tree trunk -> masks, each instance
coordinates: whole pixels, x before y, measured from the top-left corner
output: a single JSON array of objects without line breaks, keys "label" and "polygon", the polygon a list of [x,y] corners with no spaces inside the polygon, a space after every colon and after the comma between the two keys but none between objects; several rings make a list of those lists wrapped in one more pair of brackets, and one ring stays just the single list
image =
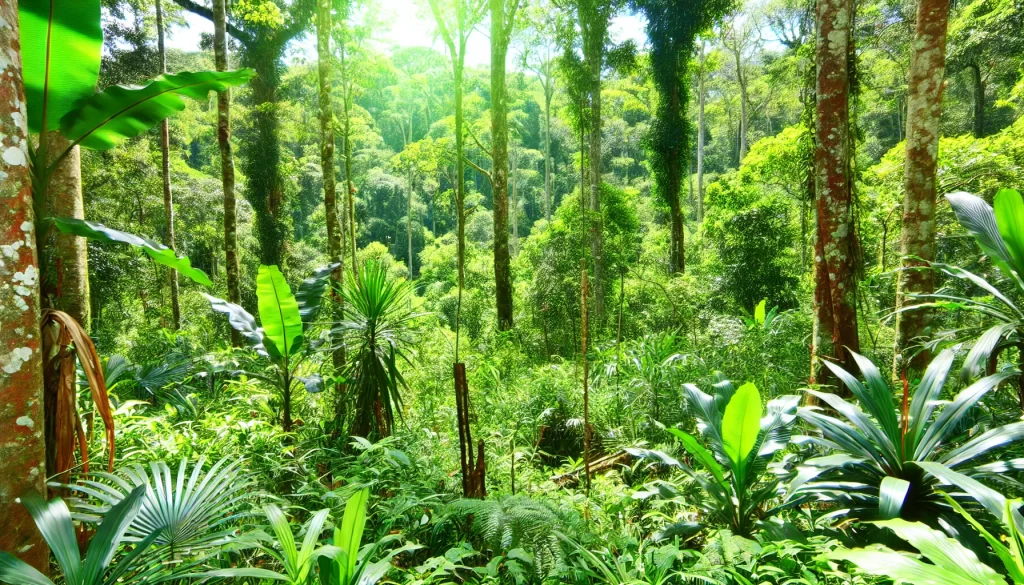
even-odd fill
[{"label": "tree trunk", "polygon": [[519,246],[519,221],[518,214],[519,208],[518,185],[518,170],[519,160],[515,150],[513,150],[512,164],[510,173],[511,191],[512,248],[511,248],[513,257],[518,256]]},{"label": "tree trunk", "polygon": [[407,216],[408,272],[409,282],[413,280],[414,269],[413,244],[413,232],[412,227],[413,223],[412,213],[413,191],[413,172],[411,167],[408,172]]},{"label": "tree trunk", "polygon": [[[230,109],[230,89],[218,93],[218,141],[221,157],[221,173],[223,197],[225,263],[228,301],[235,304],[241,304],[238,249],[237,242],[237,216],[235,192],[235,177],[233,155],[231,142]],[[215,63],[217,71],[226,71],[228,66],[227,59],[226,26],[226,0],[213,0],[214,43]],[[244,344],[240,333],[231,328],[231,346],[240,347]]]},{"label": "tree trunk", "polygon": [[822,333],[830,332],[833,352],[843,366],[855,372],[849,351],[859,352],[856,304],[857,281],[855,271],[856,246],[852,204],[852,186],[850,165],[849,62],[851,42],[852,0],[817,0],[817,63],[815,179],[818,221],[818,251],[821,264],[816,282],[817,288],[825,287],[829,291],[816,290],[816,301],[831,304],[831,322],[821,321]]},{"label": "tree trunk", "polygon": [[0,165],[0,206],[4,211],[0,220],[0,246],[4,251],[0,265],[0,350],[0,436],[0,460],[4,461],[0,480],[0,550],[8,551],[46,575],[49,571],[49,551],[35,524],[23,505],[14,499],[32,490],[45,495],[45,448],[43,434],[43,370],[40,327],[39,267],[36,254],[35,219],[26,145],[29,137],[26,124],[18,26],[19,18],[16,1],[0,0],[0,20],[8,24],[0,28],[0,50],[4,65],[0,77],[0,102],[3,106],[0,118],[0,139],[4,152]]},{"label": "tree trunk", "polygon": [[[939,144],[949,0],[918,0],[916,29],[909,77],[903,212],[901,239],[902,270],[897,283],[897,308],[906,306],[909,294],[928,294],[934,292],[934,272],[922,268],[935,259],[936,249],[935,221],[937,160]],[[930,353],[923,348],[912,357],[905,353],[926,331],[932,319],[931,311],[919,310],[897,314],[897,334],[894,367],[909,366],[913,371],[922,372],[930,360]]]},{"label": "tree trunk", "polygon": [[[329,262],[340,264],[331,274],[331,297],[337,307],[341,307],[344,301],[338,291],[343,282],[344,274],[344,254],[342,236],[337,207],[337,194],[334,165],[335,145],[334,117],[331,96],[331,65],[330,36],[332,27],[331,0],[318,0],[317,5],[316,33],[317,37],[319,123],[321,134],[321,165],[327,233]],[[346,362],[345,347],[336,339],[332,342],[337,345],[332,354],[332,362],[336,372],[343,370]],[[335,388],[335,422],[341,425],[343,417],[344,402],[342,395],[345,385],[337,384]]]},{"label": "tree trunk", "polygon": [[[339,48],[343,93],[343,149],[346,186],[346,193],[348,226],[351,267],[354,277],[358,277],[358,270],[356,258],[357,245],[356,240],[356,228],[354,208],[354,197],[355,191],[353,183],[352,160],[351,128],[350,109],[352,97],[351,90],[351,81],[347,67],[346,57],[345,36],[343,35]],[[347,24],[342,22],[342,31]]]},{"label": "tree trunk", "polygon": [[973,133],[976,138],[982,138],[985,134],[985,93],[986,89],[982,74],[980,65],[976,63],[972,63],[967,66],[971,70],[973,85]]},{"label": "tree trunk", "polygon": [[261,40],[246,47],[244,55],[248,65],[255,69],[257,75],[251,82],[252,107],[251,114],[255,135],[243,150],[243,170],[247,179],[245,195],[254,210],[258,244],[258,256],[261,264],[280,266],[283,271],[288,252],[287,209],[280,172],[280,147],[277,97],[276,93],[280,80],[279,73],[282,48],[276,40]]},{"label": "tree trunk", "polygon": [[550,225],[551,219],[552,203],[552,168],[551,145],[551,109],[552,93],[548,86],[554,81],[549,78],[545,87],[545,149],[544,153],[545,159],[545,218]]},{"label": "tree trunk", "polygon": [[[42,297],[43,306],[62,310],[70,315],[88,332],[90,317],[87,240],[74,235],[58,233],[53,227],[44,236],[45,246],[39,252],[40,256]],[[71,217],[84,220],[84,204],[82,194],[80,148],[75,146],[57,167],[50,179],[47,192],[42,198],[41,214],[45,217]],[[52,164],[71,143],[54,130],[45,135],[48,164]]]},{"label": "tree trunk", "polygon": [[[173,198],[170,179],[169,138],[169,124],[167,118],[161,122],[161,145],[163,196],[167,228],[165,244],[172,250],[176,250],[175,240]],[[155,1],[158,44],[159,74],[167,74],[162,4],[161,0]],[[179,278],[177,270],[168,269],[171,299],[172,319],[173,330],[178,330],[180,326]]]},{"label": "tree trunk", "polygon": [[705,106],[706,102],[705,81],[705,44],[702,38],[699,47],[698,94],[697,152],[697,222],[702,224],[704,215],[704,174],[705,128]]},{"label": "tree trunk", "polygon": [[590,34],[585,34],[583,46],[585,59],[589,72],[590,123],[589,142],[589,211],[590,215],[589,226],[591,254],[593,265],[594,320],[598,323],[603,323],[604,307],[603,252],[603,228],[600,204],[601,166],[601,76],[603,59],[605,28],[596,23],[590,23]]},{"label": "tree trunk", "polygon": [[746,79],[742,72],[741,51],[739,47],[739,42],[737,39],[737,47],[734,52],[735,62],[737,69],[737,79],[740,90],[740,114],[738,163],[737,168],[741,165],[746,155],[748,148],[747,140],[748,120],[749,116],[748,109],[748,96]]},{"label": "tree trunk", "polygon": [[506,28],[505,0],[489,0],[491,16],[491,63],[490,67],[492,160],[491,179],[493,190],[494,263],[496,304],[499,331],[507,331],[513,327],[513,305],[509,249],[508,200],[508,133],[506,77],[506,59],[510,35]]}]

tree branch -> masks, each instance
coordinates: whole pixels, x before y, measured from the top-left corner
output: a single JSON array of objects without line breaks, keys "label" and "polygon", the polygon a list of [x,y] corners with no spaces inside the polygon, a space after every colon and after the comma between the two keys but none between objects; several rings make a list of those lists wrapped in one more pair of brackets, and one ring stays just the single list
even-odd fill
[{"label": "tree branch", "polygon": [[493,179],[490,173],[479,166],[467,157],[464,156],[463,159],[466,163],[486,178],[493,188]]},{"label": "tree branch", "polygon": [[[192,0],[171,0],[176,4],[187,11],[213,21],[213,13],[211,9],[196,3]],[[228,22],[226,25],[226,30],[230,35],[243,44],[247,46],[255,41],[252,35]]]}]

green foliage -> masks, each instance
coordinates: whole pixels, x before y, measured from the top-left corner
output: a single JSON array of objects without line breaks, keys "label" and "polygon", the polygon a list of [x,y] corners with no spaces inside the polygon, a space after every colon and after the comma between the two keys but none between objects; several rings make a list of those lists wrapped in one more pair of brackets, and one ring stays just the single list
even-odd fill
[{"label": "green foliage", "polygon": [[782,396],[767,403],[767,413],[763,418],[760,394],[755,386],[749,383],[736,390],[728,380],[720,380],[715,386],[715,395],[707,395],[692,384],[683,385],[689,406],[700,423],[701,433],[710,448],[706,448],[690,434],[678,429],[668,429],[681,441],[683,448],[712,476],[708,478],[690,467],[662,453],[640,449],[626,449],[632,454],[642,457],[654,457],[667,464],[680,468],[702,487],[705,498],[698,504],[707,516],[709,525],[728,526],[737,535],[748,536],[753,533],[757,521],[771,513],[766,506],[775,495],[781,479],[777,474],[765,471],[774,456],[788,445],[796,418],[797,396]]},{"label": "green foliage", "polygon": [[1006,585],[1006,580],[990,567],[981,562],[975,554],[956,541],[922,523],[896,519],[874,522],[877,526],[889,529],[916,548],[929,563],[883,547],[872,549],[839,549],[827,555],[830,559],[851,561],[863,571],[872,574],[885,576],[907,585],[926,585],[932,583],[961,583],[965,585]]},{"label": "green foliage", "polygon": [[204,272],[191,266],[189,258],[184,256],[178,257],[173,250],[154,240],[107,227],[100,223],[66,217],[52,217],[44,219],[44,223],[51,222],[62,233],[74,235],[96,241],[105,242],[123,243],[145,252],[154,262],[171,268],[195,282],[208,286],[213,286],[212,282]]},{"label": "green foliage", "polygon": [[23,76],[29,131],[35,133],[57,129],[62,117],[74,109],[78,102],[94,93],[99,74],[102,40],[100,0],[24,0],[18,4]]},{"label": "green foliage", "polygon": [[241,85],[249,81],[255,75],[252,70],[245,69],[237,71],[218,72],[214,71],[189,72],[158,76],[145,86],[139,87],[113,86],[86,98],[61,118],[61,133],[72,142],[87,148],[102,150],[111,148],[123,140],[134,137],[155,126],[168,117],[186,109],[182,97],[205,100],[211,91],[225,91],[231,87]]},{"label": "green foliage", "polygon": [[232,524],[244,514],[245,495],[251,480],[242,473],[243,459],[221,459],[204,472],[205,459],[200,457],[189,472],[189,461],[182,459],[175,474],[164,462],[150,462],[150,473],[139,463],[115,473],[95,472],[80,478],[80,482],[66,486],[69,490],[87,496],[87,500],[74,503],[75,511],[93,521],[105,520],[114,507],[131,496],[136,488],[144,488],[138,513],[124,532],[124,543],[152,542],[151,553],[174,561],[184,555],[192,556],[223,545],[231,539],[235,530]]},{"label": "green foliage", "polygon": [[353,434],[366,437],[372,429],[379,436],[387,436],[395,427],[395,415],[401,413],[402,403],[401,388],[408,388],[399,366],[399,360],[409,362],[408,352],[410,347],[409,328],[412,321],[421,315],[411,310],[411,285],[389,275],[386,268],[371,261],[363,265],[357,278],[347,280],[342,287],[342,296],[345,302],[343,319],[336,327],[340,333],[351,339],[348,365],[343,373],[353,389],[351,394],[355,409],[352,426]]},{"label": "green foliage", "polygon": [[[898,414],[891,390],[879,371],[868,359],[858,354],[852,354],[864,377],[863,383],[837,365],[825,361],[827,366],[858,400],[860,407],[837,395],[816,390],[806,391],[833,410],[838,416],[810,407],[800,408],[799,417],[819,430],[822,435],[809,441],[833,453],[805,460],[790,487],[794,502],[817,501],[835,502],[848,510],[851,517],[863,520],[898,516],[906,520],[945,524],[954,527],[964,525],[961,516],[948,505],[936,488],[944,481],[936,476],[933,462],[940,469],[958,470],[970,476],[983,476],[1005,464],[983,462],[1002,446],[1012,444],[1024,436],[1024,423],[1015,423],[990,429],[959,444],[962,426],[973,409],[987,394],[1012,375],[1009,371],[982,378],[962,390],[945,406],[938,408],[955,355],[955,350],[945,350],[932,361],[918,385],[908,397],[906,410]],[[956,494],[957,499],[967,505],[969,498]]]},{"label": "green foliage", "polygon": [[[34,492],[23,495],[21,499],[40,531],[61,570],[63,581],[69,585],[113,585],[121,580],[144,581],[153,576],[163,568],[159,565],[147,565],[141,557],[160,534],[155,532],[142,539],[129,551],[118,554],[126,533],[140,511],[146,488],[139,486],[109,510],[90,541],[84,557],[80,556],[74,525],[67,506],[59,497],[47,502]],[[16,585],[54,585],[51,580],[34,568],[5,551],[0,551],[0,582]]]}]

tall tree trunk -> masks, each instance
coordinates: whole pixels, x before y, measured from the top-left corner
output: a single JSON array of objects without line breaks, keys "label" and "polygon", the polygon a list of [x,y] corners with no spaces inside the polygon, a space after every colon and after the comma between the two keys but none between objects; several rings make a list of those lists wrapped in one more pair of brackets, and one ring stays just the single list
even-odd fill
[{"label": "tall tree trunk", "polygon": [[705,106],[706,102],[705,81],[705,44],[702,38],[699,47],[698,94],[697,153],[697,222],[702,223],[704,215],[704,158],[706,129],[705,124]]},{"label": "tall tree trunk", "polygon": [[414,269],[413,244],[413,232],[412,228],[413,222],[412,212],[413,194],[414,185],[413,184],[413,171],[410,167],[408,174],[407,213],[407,240],[408,272],[409,282],[413,280]]},{"label": "tall tree trunk", "polygon": [[0,0],[0,18],[6,25],[0,28],[0,53],[3,57],[3,67],[0,71],[0,102],[3,106],[0,118],[0,140],[4,154],[0,162],[0,235],[0,246],[5,252],[0,263],[0,393],[3,399],[0,409],[0,459],[3,463],[0,483],[0,550],[9,551],[44,574],[48,573],[49,551],[28,511],[15,499],[31,490],[45,495],[45,448],[43,434],[43,370],[40,328],[39,267],[36,254],[35,219],[26,145],[29,138],[26,123],[18,25],[19,17],[15,0]]},{"label": "tall tree trunk", "polygon": [[[330,36],[332,27],[331,0],[318,0],[317,5],[316,32],[317,38],[319,123],[321,135],[321,166],[327,234],[329,263],[338,263],[338,267],[331,273],[331,298],[339,308],[344,301],[338,291],[343,282],[344,274],[344,254],[342,236],[337,206],[337,193],[334,164],[335,146],[335,133],[332,101]],[[332,353],[332,362],[336,372],[343,370],[346,362],[345,347],[338,340],[334,340],[337,346]],[[338,383],[335,388],[335,422],[342,425],[344,404],[343,396],[344,386]]]},{"label": "tall tree trunk", "polygon": [[552,92],[549,88],[549,84],[554,82],[549,76],[545,85],[545,149],[544,153],[545,159],[545,218],[549,224],[551,220],[552,202],[552,167],[551,144],[551,112]]},{"label": "tall tree trunk", "polygon": [[519,221],[518,214],[519,208],[518,185],[518,154],[513,150],[512,164],[510,173],[511,189],[511,206],[512,238],[512,253],[513,257],[518,256],[519,246]]},{"label": "tall tree trunk", "polygon": [[505,0],[489,0],[491,16],[491,63],[490,67],[492,163],[491,176],[493,191],[493,214],[494,242],[493,246],[497,319],[499,331],[507,331],[513,327],[513,305],[509,249],[508,200],[508,138],[506,72],[506,60],[510,35],[506,24]]},{"label": "tall tree trunk", "polygon": [[354,202],[355,191],[353,182],[352,161],[351,126],[350,115],[352,96],[350,73],[347,67],[346,54],[346,45],[347,37],[344,33],[347,24],[343,18],[341,23],[342,33],[342,41],[339,45],[340,63],[340,69],[342,77],[343,97],[343,149],[346,190],[347,212],[348,226],[351,267],[354,277],[358,277],[358,270],[356,258],[357,247]]},{"label": "tall tree trunk", "polygon": [[[901,247],[902,266],[897,287],[897,309],[907,304],[907,294],[928,294],[934,292],[934,273],[930,270],[919,269],[935,259],[936,249],[935,221],[937,160],[939,145],[949,0],[918,0],[916,29],[909,77],[907,131],[904,180],[904,193]],[[928,310],[897,313],[897,334],[894,367],[908,366],[915,371],[922,372],[930,360],[930,353],[923,349],[911,358],[904,353],[925,333],[933,315]]]},{"label": "tall tree trunk", "polygon": [[286,220],[288,213],[280,171],[280,146],[277,96],[276,92],[280,81],[280,59],[282,48],[276,39],[260,39],[245,48],[245,62],[257,72],[251,83],[252,106],[251,115],[255,135],[247,145],[243,143],[243,170],[247,180],[245,194],[254,211],[258,244],[258,256],[261,264],[280,266],[283,271],[288,252],[288,230]]},{"label": "tall tree trunk", "polygon": [[594,322],[603,323],[604,309],[603,248],[603,226],[600,203],[601,169],[601,82],[606,24],[590,23],[583,42],[584,57],[589,73],[590,124],[588,156],[589,160],[589,228],[591,255],[593,266]]},{"label": "tall tree trunk", "polygon": [[[73,235],[60,233],[51,228],[44,236],[46,244],[40,252],[42,306],[61,310],[69,314],[88,331],[90,315],[87,244],[86,239]],[[72,217],[84,220],[84,205],[82,193],[80,148],[76,146],[67,155],[52,174],[42,205],[41,212],[44,217]],[[45,134],[48,163],[52,164],[71,143],[58,132],[54,131]]]},{"label": "tall tree trunk", "polygon": [[[161,121],[161,147],[163,196],[167,229],[165,244],[172,250],[176,250],[175,239],[173,198],[170,177],[169,138],[169,123],[167,119]],[[158,43],[159,74],[167,74],[162,3],[161,0],[155,1]],[[179,278],[177,270],[169,270],[168,274],[170,286],[172,317],[172,328],[177,331],[180,327]]]},{"label": "tall tree trunk", "polygon": [[748,110],[748,100],[747,81],[742,71],[741,51],[739,47],[739,42],[737,39],[737,48],[734,52],[735,62],[737,69],[737,79],[740,90],[740,114],[738,163],[737,168],[742,164],[748,150],[747,136],[749,115]]},{"label": "tall tree trunk", "polygon": [[816,291],[817,301],[831,304],[831,323],[822,322],[821,327],[830,332],[833,352],[842,364],[853,372],[853,363],[849,351],[859,352],[856,304],[857,285],[855,263],[857,253],[853,218],[850,146],[849,91],[850,86],[849,61],[851,44],[852,0],[817,0],[817,62],[815,179],[818,221],[818,235],[821,267],[816,282],[818,288],[827,285],[828,293],[823,290]]},{"label": "tall tree trunk", "polygon": [[464,288],[465,282],[464,272],[465,260],[465,210],[464,206],[465,186],[464,140],[463,129],[464,124],[463,99],[463,71],[464,49],[457,56],[453,56],[454,63],[455,107],[456,156],[455,167],[455,182],[457,233],[457,281],[460,289]]},{"label": "tall tree trunk", "polygon": [[977,63],[971,63],[967,66],[971,71],[973,86],[973,133],[976,138],[984,137],[985,133],[985,93],[986,89],[982,74],[980,65]]},{"label": "tall tree trunk", "polygon": [[[237,242],[237,210],[235,194],[235,174],[231,138],[230,113],[230,89],[218,93],[218,141],[221,157],[221,173],[223,197],[225,263],[228,301],[235,304],[241,304],[238,249]],[[227,59],[226,26],[226,0],[213,0],[214,43],[215,63],[217,71],[226,71],[228,66]],[[242,334],[231,328],[231,342],[233,347],[242,347],[243,341]]]}]

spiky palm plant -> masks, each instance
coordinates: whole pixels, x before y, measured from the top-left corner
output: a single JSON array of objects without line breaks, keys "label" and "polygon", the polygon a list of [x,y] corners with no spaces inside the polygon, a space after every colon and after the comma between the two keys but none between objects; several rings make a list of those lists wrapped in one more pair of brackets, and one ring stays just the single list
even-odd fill
[{"label": "spiky palm plant", "polygon": [[[993,450],[1024,438],[1024,421],[990,429],[959,445],[955,444],[963,420],[986,394],[1014,375],[1013,371],[1003,371],[981,379],[962,390],[947,405],[938,407],[955,355],[955,349],[946,349],[935,358],[912,394],[907,390],[901,404],[897,404],[892,391],[874,364],[862,355],[851,353],[864,378],[864,383],[839,366],[826,362],[827,367],[854,394],[860,406],[834,394],[813,390],[807,391],[833,410],[831,414],[814,406],[799,409],[798,416],[821,432],[821,437],[809,437],[808,441],[830,451],[827,455],[806,460],[790,488],[790,503],[818,500],[836,503],[853,517],[868,520],[901,517],[907,520],[919,520],[935,526],[940,522],[953,527],[965,525],[961,515],[946,502],[937,488],[945,482],[936,476],[936,470],[950,469],[972,477],[993,476],[1011,467],[1011,462],[986,462]],[[961,494],[956,497],[966,506],[972,505],[969,496]]]},{"label": "spiky palm plant", "polygon": [[412,288],[408,282],[388,276],[386,267],[370,260],[361,268],[358,278],[346,280],[342,288],[344,303],[344,317],[336,328],[345,335],[349,351],[349,361],[344,373],[355,405],[352,433],[358,436],[366,436],[373,432],[380,436],[388,436],[394,427],[396,412],[400,416],[402,401],[400,389],[408,387],[398,367],[399,360],[408,361],[408,349],[412,344],[410,337],[410,323],[421,314],[412,311],[410,304]]},{"label": "spiky palm plant", "polygon": [[198,553],[224,543],[233,533],[232,523],[243,514],[242,505],[252,481],[241,471],[244,461],[236,458],[220,460],[204,472],[205,457],[192,464],[183,459],[174,473],[165,462],[150,462],[148,471],[139,463],[112,473],[92,473],[80,478],[79,483],[63,486],[86,497],[74,503],[78,518],[95,521],[102,519],[134,490],[140,488],[144,490],[140,509],[125,532],[125,541],[137,543],[154,536],[151,553],[171,558]]}]

